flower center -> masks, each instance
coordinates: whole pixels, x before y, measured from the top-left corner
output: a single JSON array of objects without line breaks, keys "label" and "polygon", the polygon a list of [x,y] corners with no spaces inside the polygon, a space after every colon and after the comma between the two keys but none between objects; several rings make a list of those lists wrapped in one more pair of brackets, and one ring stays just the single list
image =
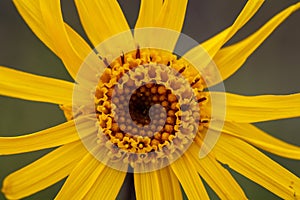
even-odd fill
[{"label": "flower center", "polygon": [[[107,122],[100,127],[104,129],[104,134],[118,147],[129,152],[142,153],[146,153],[160,149],[171,142],[176,135],[174,127],[178,126],[180,118],[178,112],[179,110],[177,97],[168,89],[165,86],[153,83],[149,83],[140,87],[132,93],[129,102],[129,111],[126,107],[126,96],[129,95],[129,90],[120,89],[116,91],[116,95],[112,102],[114,103],[115,110],[114,114],[111,118],[111,126],[107,126]],[[101,107],[101,104],[96,106]]]},{"label": "flower center", "polygon": [[[204,144],[199,153],[200,158],[208,154],[220,135],[206,128],[211,126],[222,129],[223,124],[222,117],[225,117],[225,97],[217,93],[210,93],[209,85],[222,80],[217,68],[205,50],[197,47],[195,51],[190,52],[189,48],[200,44],[184,35],[172,30],[156,28],[145,28],[132,30],[113,36],[99,44],[86,58],[79,69],[74,87],[71,109],[68,104],[61,106],[68,120],[74,120],[79,137],[86,148],[97,160],[114,169],[124,171],[129,171],[137,173],[154,171],[169,165],[184,154],[193,141],[199,139],[196,135],[201,136]],[[158,40],[148,40],[150,35],[156,35]],[[221,87],[214,88],[219,91],[225,91],[221,83]],[[179,45],[174,46],[175,37]],[[179,58],[171,52],[178,54]]]},{"label": "flower center", "polygon": [[[149,125],[149,124],[151,120],[149,114],[150,108],[153,106],[158,104],[162,106],[168,111],[170,110],[169,104],[174,102],[174,107],[178,103],[177,99],[175,95],[171,94],[171,91],[165,88],[165,86],[152,83],[149,83],[135,90],[130,99],[129,108],[130,114],[132,119],[138,126],[142,126]],[[159,110],[156,109],[152,115],[160,115]],[[163,121],[159,122],[159,121],[154,124],[158,124],[158,123],[163,125],[165,122]],[[168,96],[174,99],[168,99]],[[161,116],[162,119],[165,116]]]},{"label": "flower center", "polygon": [[[95,109],[99,124],[98,144],[103,145],[110,149],[111,153],[111,159],[121,160],[130,163],[133,168],[137,163],[153,161],[154,162],[160,159],[165,159],[170,155],[183,153],[193,140],[196,134],[200,123],[200,110],[198,101],[193,101],[199,94],[199,89],[192,89],[191,84],[178,71],[169,66],[181,65],[174,55],[159,51],[139,50],[138,48],[137,52],[129,53],[112,62],[101,77],[95,93]],[[130,153],[129,157],[123,158],[124,153]],[[205,96],[201,101],[207,100]]]}]

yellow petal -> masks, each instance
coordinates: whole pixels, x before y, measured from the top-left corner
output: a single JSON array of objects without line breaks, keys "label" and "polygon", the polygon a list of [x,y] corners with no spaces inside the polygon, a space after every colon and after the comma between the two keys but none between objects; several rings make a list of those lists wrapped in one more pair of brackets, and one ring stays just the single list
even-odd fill
[{"label": "yellow petal", "polygon": [[[180,200],[182,199],[182,195],[180,186],[178,181],[175,175],[172,170],[168,167],[165,167],[165,168],[155,171],[147,173],[142,174],[136,173],[138,174],[134,174],[135,186],[136,193],[137,199],[152,199],[150,198],[152,195],[153,199],[160,199],[164,200],[165,199]],[[146,193],[149,192],[150,194]]]},{"label": "yellow petal", "polygon": [[47,129],[31,134],[21,136],[13,137],[0,137],[0,155],[5,155],[22,153],[39,150],[54,147],[73,142],[79,140],[75,125],[73,121],[70,121],[63,124]]},{"label": "yellow petal", "polygon": [[300,8],[300,3],[298,3],[289,7],[274,17],[267,23],[261,28],[253,34],[247,38],[235,44],[228,47],[223,48],[217,53],[213,59],[219,69],[222,76],[224,80],[226,79],[238,70],[244,63],[247,59],[261,44],[280,24],[288,17],[294,12]]},{"label": "yellow petal", "polygon": [[[163,199],[163,195],[161,191],[160,190],[160,181],[158,175],[158,173],[154,171],[154,172],[139,173],[135,173],[134,176],[134,183],[136,196],[137,200],[152,199],[156,199],[161,200]],[[166,183],[169,184],[171,183]]]},{"label": "yellow petal", "polygon": [[202,47],[208,51],[209,55],[213,57],[225,43],[233,37],[237,31],[245,25],[256,13],[262,5],[264,2],[264,0],[249,0],[235,21],[232,26],[231,26],[217,35],[208,40],[202,44]]},{"label": "yellow petal", "polygon": [[233,24],[233,25],[211,38],[200,45],[192,49],[182,57],[186,58],[196,64],[197,64],[197,60],[201,62],[202,58],[203,55],[199,55],[199,51],[200,52],[204,51],[202,49],[204,48],[210,56],[212,59],[214,56],[227,41],[241,28],[250,20],[262,5],[264,1],[262,0],[249,0]]},{"label": "yellow petal", "polygon": [[68,103],[72,102],[72,96],[73,84],[69,82],[52,78],[44,77],[23,72],[8,68],[2,67],[0,65],[0,95],[3,95],[22,99],[36,101],[53,103],[57,104],[61,104]]},{"label": "yellow petal", "polygon": [[24,197],[28,196],[42,190],[48,187],[66,177],[73,169],[79,160],[87,153],[83,145],[79,142],[69,144],[65,145],[55,150],[36,161],[25,167],[13,173],[6,177],[3,183],[2,191],[8,199],[20,199]]},{"label": "yellow petal", "polygon": [[[138,39],[136,40],[141,41],[142,39],[142,43],[147,43],[147,38],[153,40],[159,40],[159,43],[163,43],[160,46],[164,47],[165,50],[172,51],[174,49],[180,33],[184,22],[186,10],[188,2],[188,0],[165,0],[156,20],[153,26],[161,29],[159,30],[154,31],[151,36],[151,33],[144,35],[144,39],[137,31],[135,31],[135,35]],[[168,30],[169,29],[175,31],[171,35],[170,32],[167,32],[166,29]]]},{"label": "yellow petal", "polygon": [[155,26],[156,19],[158,18],[158,14],[160,13],[163,3],[163,0],[150,0],[152,1],[146,0],[141,0],[139,13],[137,21],[135,27],[136,28],[151,27]]},{"label": "yellow petal", "polygon": [[200,159],[198,156],[201,149],[195,145],[197,144],[192,144],[189,149],[186,155],[192,161],[196,167],[198,172],[200,175],[216,193],[221,199],[247,199],[242,189],[229,172],[225,168],[220,165],[212,154],[209,154],[205,157]]},{"label": "yellow petal", "polygon": [[[92,51],[91,47],[88,44],[78,33],[67,24],[65,22],[65,26],[69,39],[70,37],[70,42],[71,42],[73,47],[76,51],[78,55],[81,59],[83,62],[86,58]],[[77,69],[75,71],[77,74]]]},{"label": "yellow petal", "polygon": [[222,163],[229,166],[231,168],[264,187],[273,193],[284,199],[296,199],[300,198],[300,179],[296,176],[278,164],[250,145],[243,141],[234,137],[228,135],[222,134],[213,150],[213,152],[218,160]]},{"label": "yellow petal", "polygon": [[75,1],[82,24],[89,38],[95,47],[99,45],[103,41],[108,38],[116,34],[126,31],[130,29],[125,18],[121,9],[117,1],[115,0],[103,0],[99,1],[91,0],[75,0]]},{"label": "yellow petal", "polygon": [[300,160],[300,147],[295,146],[287,143],[276,138],[266,133],[253,125],[249,124],[243,124],[237,123],[225,122],[222,132],[234,136],[254,145],[262,149],[278,155],[284,157]]},{"label": "yellow petal", "polygon": [[116,199],[117,196],[123,183],[126,176],[126,172],[119,171],[108,167],[105,167],[90,190],[88,192],[84,199],[88,200],[91,199],[100,199],[104,197],[106,198],[104,199]]},{"label": "yellow petal", "polygon": [[[156,26],[156,22],[158,18],[162,8],[163,4],[163,0],[141,0],[140,4],[140,8],[138,18],[135,27],[134,35],[135,41],[136,41],[138,46],[142,48],[147,48],[150,46],[158,48],[156,46],[160,47],[164,47],[166,45],[161,45],[161,42],[165,42],[166,38],[168,41],[169,37],[167,36],[162,36],[161,32],[157,29],[152,29]],[[173,52],[174,46],[174,42],[171,42],[171,46],[169,50]],[[154,44],[160,44],[158,45],[153,45],[153,41],[154,42],[156,42]],[[151,29],[146,29],[150,27],[151,27]],[[166,46],[169,47],[168,43]],[[177,37],[174,39],[177,40]],[[168,48],[165,49],[168,50]]]},{"label": "yellow petal", "polygon": [[188,0],[164,0],[164,2],[158,17],[155,23],[155,27],[159,27],[174,30],[180,33],[184,22],[186,10],[188,2]]},{"label": "yellow petal", "polygon": [[140,173],[134,174],[134,181],[136,197],[137,200],[142,200],[146,198],[152,199],[155,198],[159,197],[161,200],[161,196],[159,190],[158,180],[157,176],[155,176],[150,172],[148,173]]},{"label": "yellow petal", "polygon": [[209,199],[208,195],[204,186],[199,176],[194,164],[189,158],[184,155],[178,159],[173,163],[171,165],[173,171],[179,180],[186,194],[189,199]]},{"label": "yellow petal", "polygon": [[49,48],[62,60],[65,65],[71,76],[75,79],[78,70],[87,54],[90,52],[88,44],[74,31],[68,26],[64,23],[61,11],[60,4],[59,0],[48,1],[38,0],[27,1],[23,0],[13,0],[13,1],[19,12],[32,30],[46,45]]},{"label": "yellow petal", "polygon": [[157,173],[159,181],[160,181],[160,186],[162,197],[163,200],[165,199],[180,200],[182,199],[182,194],[179,182],[176,176],[170,167],[166,167],[164,168],[154,172]]},{"label": "yellow petal", "polygon": [[[287,95],[269,95],[249,96],[245,96],[227,93],[226,94],[226,121],[245,123],[259,122],[264,121],[280,119],[298,117],[300,116],[300,93],[293,94]],[[223,95],[223,93],[213,92],[214,96]],[[216,118],[218,118],[218,115],[216,111]]]},{"label": "yellow petal", "polygon": [[62,188],[57,195],[55,199],[73,199],[71,198],[75,197],[78,199],[82,199],[88,192],[97,180],[98,176],[102,173],[106,166],[104,165],[99,161],[92,155],[89,152],[78,164],[73,170],[67,179]]}]

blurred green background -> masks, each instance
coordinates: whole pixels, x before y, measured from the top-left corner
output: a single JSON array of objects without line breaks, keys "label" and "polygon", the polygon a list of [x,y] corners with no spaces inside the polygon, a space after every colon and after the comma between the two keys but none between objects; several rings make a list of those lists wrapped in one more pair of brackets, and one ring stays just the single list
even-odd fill
[{"label": "blurred green background", "polygon": [[[287,19],[257,51],[253,54],[239,71],[224,83],[227,91],[245,95],[268,94],[284,94],[300,92],[300,37],[300,12],[297,12]],[[72,81],[61,62],[51,51],[47,49],[29,29],[17,12],[11,0],[0,0],[0,65],[9,67],[37,74]],[[0,96],[0,136],[15,136],[35,132],[58,124],[65,121],[63,114],[56,105],[26,101]],[[201,1],[197,0],[190,0],[183,32],[199,42],[203,41],[230,25],[243,7],[246,1],[228,0],[224,1],[220,0]],[[267,1],[258,13],[228,44],[236,42],[252,33],[272,16],[288,6],[299,1],[293,0]],[[293,144],[300,145],[300,118],[282,120],[256,124],[261,128],[275,136]],[[0,157],[0,186],[5,176],[30,163],[51,150],[45,150],[37,152]],[[232,172],[243,188],[250,199],[278,199],[277,197],[237,173]],[[67,22],[84,37],[84,33],[80,25],[74,4],[71,0],[62,0],[63,15]],[[138,15],[139,0],[119,0],[132,28]],[[26,199],[53,199],[61,186],[61,182]],[[270,154],[271,158],[279,162],[300,177],[300,162],[281,158]],[[212,199],[217,199],[215,194],[209,189]],[[5,199],[1,193],[0,199]]]}]

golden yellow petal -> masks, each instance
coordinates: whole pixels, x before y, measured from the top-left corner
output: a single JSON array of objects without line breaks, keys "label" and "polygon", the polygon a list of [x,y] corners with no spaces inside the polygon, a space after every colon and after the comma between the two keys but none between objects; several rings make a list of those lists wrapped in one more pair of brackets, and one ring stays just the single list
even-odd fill
[{"label": "golden yellow petal", "polygon": [[180,200],[182,199],[182,195],[180,185],[177,178],[170,167],[166,167],[164,168],[156,171],[153,173],[157,173],[158,178],[160,187],[160,193],[162,194],[162,198],[163,200],[165,199]]},{"label": "golden yellow petal", "polygon": [[[186,10],[188,2],[188,0],[164,0],[164,2],[156,20],[153,26],[156,27],[164,29],[170,29],[175,31],[175,33],[171,35],[169,34],[161,34],[165,32],[163,31],[164,30],[155,32],[151,35],[152,34],[144,36],[145,38],[139,35],[139,32],[135,35],[138,39],[138,41],[142,41],[143,44],[147,39],[151,38],[149,39],[160,40],[156,42],[158,42],[164,44],[163,47],[167,50],[173,51],[173,49],[174,49],[180,33],[184,22]],[[156,37],[155,34],[160,34],[159,37]]]},{"label": "golden yellow petal", "polygon": [[104,169],[98,177],[96,181],[88,192],[84,199],[88,200],[93,199],[103,199],[105,196],[105,199],[116,199],[117,196],[123,183],[126,176],[126,172],[119,171],[108,167],[105,167]]},{"label": "golden yellow petal", "polygon": [[205,157],[200,159],[199,156],[200,149],[194,142],[187,151],[186,155],[194,164],[196,166],[197,170],[200,175],[216,193],[221,199],[238,199],[242,200],[243,199],[247,199],[242,189],[229,172],[224,167],[220,165],[215,158],[212,153],[209,154]]},{"label": "golden yellow petal", "polygon": [[49,48],[61,59],[72,77],[75,79],[77,72],[83,61],[83,60],[88,54],[91,51],[88,44],[73,30],[68,26],[64,23],[61,11],[60,4],[59,0],[46,1],[40,0],[33,0],[29,1],[21,0],[13,0],[14,3],[19,12],[32,30],[41,40]]},{"label": "golden yellow petal", "polygon": [[166,167],[159,170],[147,173],[142,174],[138,173],[134,174],[135,188],[137,199],[152,199],[149,197],[153,197],[153,199],[160,199],[164,200],[165,199],[180,200],[182,199],[182,195],[180,186],[178,181],[175,175],[172,170],[168,167]]},{"label": "golden yellow petal", "polygon": [[[228,93],[226,93],[226,121],[232,122],[249,123],[280,119],[298,117],[300,116],[300,93],[293,94],[287,95],[269,95],[249,96],[245,96]],[[223,95],[222,93],[214,92],[213,91],[213,95]],[[216,111],[216,118],[218,118],[218,115]]]},{"label": "golden yellow petal", "polygon": [[[152,199],[162,200],[163,199],[163,195],[160,189],[160,182],[159,178],[158,173],[154,171],[154,172],[139,173],[135,173],[134,176],[134,182],[136,197],[137,200]],[[168,183],[166,184],[170,184],[172,183]]]},{"label": "golden yellow petal", "polygon": [[63,146],[55,150],[36,161],[25,167],[11,174],[4,179],[2,191],[8,199],[20,199],[24,197],[28,196],[42,190],[48,187],[66,177],[73,169],[76,165],[79,160],[87,153],[83,145],[79,142],[75,142]]},{"label": "golden yellow petal", "polygon": [[13,0],[13,2],[17,9],[20,14],[28,25],[32,30],[40,39],[45,45],[55,53],[57,54],[54,43],[51,39],[51,36],[48,34],[43,22],[42,14],[39,5],[39,0],[26,1],[22,0]]},{"label": "golden yellow petal", "polygon": [[164,2],[158,17],[155,23],[155,27],[159,27],[174,30],[180,33],[184,22],[185,16],[188,0],[164,0]]},{"label": "golden yellow petal", "polygon": [[125,17],[117,1],[115,0],[103,0],[99,1],[91,0],[75,0],[75,1],[82,24],[89,38],[95,47],[99,45],[103,41],[108,38],[116,34],[126,31],[130,29],[127,22]]},{"label": "golden yellow petal", "polygon": [[[167,168],[165,169],[160,169],[164,171],[162,172],[158,172],[161,170],[151,172],[141,173],[135,173],[134,176],[134,184],[135,192],[137,200],[150,199],[154,199],[163,200],[165,195],[164,192],[165,187],[172,187],[172,185],[173,181],[171,180],[166,173],[168,173],[167,171],[171,169]],[[161,174],[167,175],[167,176],[162,179]],[[165,191],[168,192],[172,192],[170,191]],[[173,188],[169,189],[172,190]],[[164,186],[162,185],[165,184]]]},{"label": "golden yellow petal", "polygon": [[[68,35],[70,39],[70,43],[71,42],[73,47],[76,51],[78,55],[81,59],[83,61],[85,60],[87,56],[91,53],[92,49],[91,48],[85,40],[73,29],[67,24],[65,22],[65,27]],[[76,72],[77,74],[77,69]]]},{"label": "golden yellow petal", "polygon": [[146,0],[141,0],[139,13],[137,21],[135,27],[136,28],[151,27],[155,26],[156,19],[158,18],[158,14],[160,13],[163,3],[163,0],[150,0],[152,1]]},{"label": "golden yellow petal", "polygon": [[50,148],[73,142],[79,140],[79,139],[75,125],[73,121],[67,122],[54,127],[47,129],[34,133],[26,135],[14,137],[0,137],[0,155],[5,155],[22,153],[39,150],[43,149]]},{"label": "golden yellow petal", "polygon": [[236,137],[241,139],[264,150],[280,156],[292,159],[296,159],[300,160],[300,147],[295,146],[287,143],[276,138],[266,133],[253,125],[249,124],[233,123],[229,122],[225,122],[222,132]]},{"label": "golden yellow petal", "polygon": [[280,24],[288,17],[294,12],[300,8],[300,3],[291,6],[286,9],[278,14],[274,17],[267,23],[261,28],[253,34],[247,38],[237,43],[222,49],[215,55],[213,59],[218,67],[222,77],[225,80],[237,71],[244,63],[247,59],[261,44]]},{"label": "golden yellow petal", "polygon": [[0,67],[0,95],[3,95],[22,99],[36,101],[53,103],[58,104],[72,103],[72,97],[73,83],[65,81],[52,78],[44,77],[27,73],[4,67]]},{"label": "golden yellow petal", "polygon": [[296,199],[300,198],[300,179],[286,169],[281,166],[247,143],[241,140],[231,136],[224,134],[222,134],[213,150],[213,152],[217,159],[222,163],[229,166],[229,167],[255,182],[259,184],[267,189],[271,192],[284,199]]},{"label": "golden yellow petal", "polygon": [[181,184],[188,198],[192,200],[193,199],[197,200],[200,199],[202,200],[209,199],[209,197],[203,184],[199,176],[194,164],[189,158],[184,155],[178,159],[173,163],[172,162],[171,167]]},{"label": "golden yellow petal", "polygon": [[264,1],[262,0],[249,0],[235,21],[232,26],[229,27],[218,34],[214,36],[200,45],[194,48],[189,51],[182,57],[187,58],[189,58],[187,59],[194,62],[191,63],[198,63],[194,61],[200,60],[202,55],[199,55],[199,52],[202,52],[203,47],[204,48],[210,56],[212,59],[214,56],[229,39],[241,28],[250,20],[262,5]]},{"label": "golden yellow petal", "polygon": [[77,165],[73,170],[67,179],[62,188],[57,195],[55,199],[71,199],[75,197],[78,199],[82,199],[88,192],[92,187],[96,181],[99,176],[103,171],[106,167],[92,155],[89,152]]}]

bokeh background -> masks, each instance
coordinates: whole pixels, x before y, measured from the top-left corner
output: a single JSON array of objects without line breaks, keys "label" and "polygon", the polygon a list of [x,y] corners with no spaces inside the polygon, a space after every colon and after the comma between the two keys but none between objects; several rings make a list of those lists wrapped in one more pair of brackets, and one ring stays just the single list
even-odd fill
[{"label": "bokeh background", "polygon": [[[224,82],[227,91],[246,95],[269,94],[284,94],[300,92],[300,10],[287,19],[263,44],[247,61],[241,69],[233,76]],[[11,0],[0,0],[0,65],[9,67],[37,74],[72,81],[60,60],[49,50],[39,40],[30,30],[17,12]],[[35,132],[59,124],[65,120],[61,110],[55,105],[26,101],[0,96],[0,136],[15,136]],[[199,42],[203,41],[232,24],[246,1],[228,0],[224,1],[220,0],[201,1],[197,0],[190,0],[183,32]],[[273,0],[265,3],[257,14],[228,44],[238,41],[252,33],[276,13],[298,1],[294,0]],[[300,118],[282,120],[256,124],[261,128],[275,136],[293,144],[300,145]],[[5,176],[25,166],[50,151],[50,149],[31,153],[0,157],[0,186]],[[243,188],[250,199],[280,199],[251,181],[236,173],[232,172]],[[66,21],[85,38],[74,4],[72,0],[62,0],[63,15]],[[118,0],[132,28],[138,15],[139,0]],[[53,186],[25,199],[53,199],[63,183],[63,180]],[[271,155],[269,156],[277,161],[300,177],[300,162],[286,159]],[[212,199],[218,199],[214,193],[207,186]],[[123,189],[123,193],[130,192],[130,184],[127,189]],[[0,199],[5,199],[2,193]]]}]

